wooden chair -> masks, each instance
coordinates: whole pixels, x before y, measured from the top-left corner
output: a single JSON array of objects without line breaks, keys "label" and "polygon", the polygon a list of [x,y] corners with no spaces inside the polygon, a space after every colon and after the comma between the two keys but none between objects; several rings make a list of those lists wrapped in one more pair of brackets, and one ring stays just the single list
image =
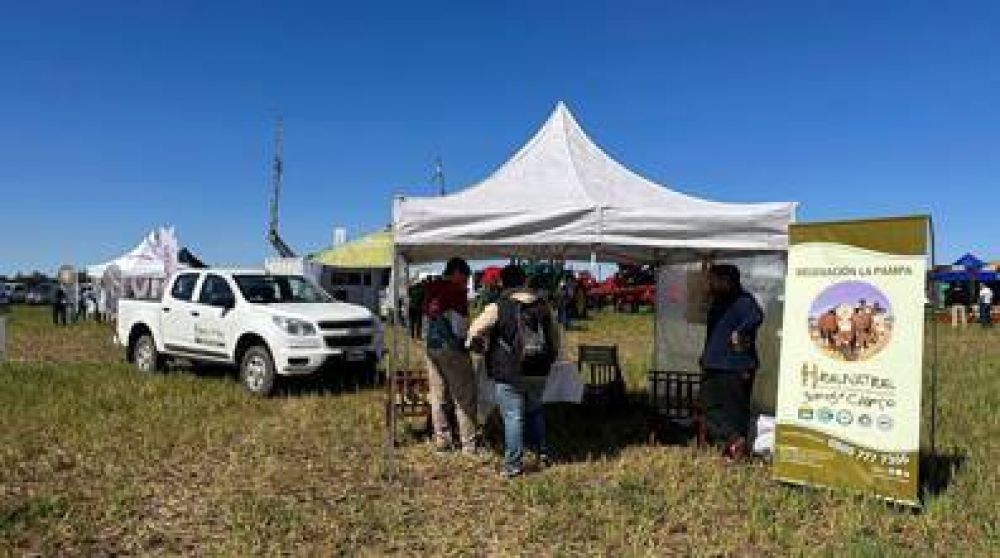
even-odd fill
[{"label": "wooden chair", "polygon": [[659,423],[663,421],[690,431],[700,447],[707,444],[707,423],[699,400],[701,381],[701,373],[653,370],[648,373],[651,419]]},{"label": "wooden chair", "polygon": [[626,394],[625,385],[618,357],[617,346],[579,345],[578,368],[584,379],[584,402],[588,404],[594,404],[602,406],[615,406],[624,403]]},{"label": "wooden chair", "polygon": [[422,421],[428,433],[431,431],[431,408],[429,400],[429,381],[426,373],[415,371],[399,371],[394,374],[390,373],[386,386],[387,397],[385,410],[387,428],[394,429],[399,420],[419,419],[418,424]]}]

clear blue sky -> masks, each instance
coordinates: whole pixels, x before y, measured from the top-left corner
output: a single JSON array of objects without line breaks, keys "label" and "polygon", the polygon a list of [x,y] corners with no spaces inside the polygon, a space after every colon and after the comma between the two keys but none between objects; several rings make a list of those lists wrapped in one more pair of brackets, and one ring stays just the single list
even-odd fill
[{"label": "clear blue sky", "polygon": [[158,223],[176,225],[182,241],[209,262],[256,264],[269,252],[264,241],[272,119],[279,111],[286,119],[286,178],[281,219],[287,242],[302,252],[326,245],[336,224],[355,234],[387,224],[392,192],[429,193],[433,157],[442,155],[448,184],[452,189],[479,180],[523,143],[561,98],[597,142],[632,169],[690,194],[730,201],[801,201],[800,218],[810,220],[932,212],[937,222],[940,260],[952,260],[966,250],[1000,259],[1000,2],[648,2],[567,3],[375,2],[5,2],[0,27],[0,273],[37,269],[52,273],[60,262],[91,263],[116,256]]}]

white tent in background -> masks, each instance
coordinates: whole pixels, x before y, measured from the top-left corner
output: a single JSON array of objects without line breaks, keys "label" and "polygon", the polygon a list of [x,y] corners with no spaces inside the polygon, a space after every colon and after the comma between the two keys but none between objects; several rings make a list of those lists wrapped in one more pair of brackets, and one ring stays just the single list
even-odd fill
[{"label": "white tent in background", "polygon": [[603,260],[645,262],[673,261],[697,258],[699,253],[746,253],[784,251],[787,246],[787,228],[794,217],[795,203],[718,203],[678,193],[634,173],[610,157],[585,134],[565,105],[560,102],[540,130],[512,157],[482,182],[448,196],[429,198],[397,198],[394,207],[395,242],[400,255],[409,262],[440,260],[456,254],[479,259],[524,256],[587,259],[595,253]]},{"label": "white tent in background", "polygon": [[118,268],[122,277],[167,277],[180,266],[178,262],[179,246],[173,227],[160,227],[150,232],[138,246],[118,258],[99,264],[87,266],[87,274],[93,278],[101,278],[107,268],[113,265]]}]

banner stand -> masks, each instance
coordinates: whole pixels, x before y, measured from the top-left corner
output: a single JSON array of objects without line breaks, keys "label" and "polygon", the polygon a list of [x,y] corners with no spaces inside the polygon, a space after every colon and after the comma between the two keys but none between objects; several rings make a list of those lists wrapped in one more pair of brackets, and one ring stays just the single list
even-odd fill
[{"label": "banner stand", "polygon": [[[930,429],[929,433],[930,451],[930,457],[934,458],[937,454],[936,445],[937,403],[938,341],[938,322],[935,309],[932,302],[931,307],[931,352],[930,374],[931,378],[930,395]],[[930,254],[930,269],[936,269],[936,239],[932,217],[928,215],[928,230]]]},{"label": "banner stand", "polygon": [[[791,224],[775,434],[774,479],[784,482],[845,490],[919,508],[928,468],[920,469],[926,455],[921,430],[927,426],[923,405],[931,404],[930,442],[932,455],[936,452],[936,355],[927,355],[931,362],[924,360],[928,340],[936,344],[936,331],[926,332],[928,263],[933,259],[931,224],[928,216]],[[930,402],[923,400],[929,386]],[[926,377],[928,363],[931,377]]]}]

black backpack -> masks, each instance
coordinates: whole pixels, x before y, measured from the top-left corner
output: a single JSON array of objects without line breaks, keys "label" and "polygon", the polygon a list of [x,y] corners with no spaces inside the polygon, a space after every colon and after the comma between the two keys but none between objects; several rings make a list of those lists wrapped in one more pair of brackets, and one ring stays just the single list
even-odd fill
[{"label": "black backpack", "polygon": [[487,372],[490,377],[497,380],[511,380],[521,376],[546,376],[556,358],[552,316],[547,304],[541,299],[531,303],[520,303],[507,295],[498,300],[498,319],[491,332],[489,346],[487,352]]}]

